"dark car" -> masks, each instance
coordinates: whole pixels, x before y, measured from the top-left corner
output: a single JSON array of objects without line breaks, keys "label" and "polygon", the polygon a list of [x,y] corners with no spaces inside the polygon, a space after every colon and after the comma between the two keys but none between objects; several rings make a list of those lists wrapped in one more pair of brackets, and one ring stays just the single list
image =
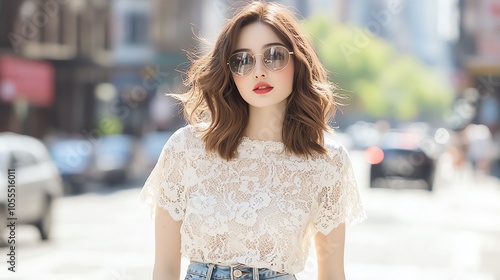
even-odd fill
[{"label": "dark car", "polygon": [[[370,188],[380,187],[397,188],[413,188],[415,181],[425,184],[415,184],[432,192],[434,178],[436,167],[437,151],[436,144],[428,137],[421,133],[402,131],[392,131],[383,135],[379,145],[371,147],[366,150],[367,161],[371,164],[370,171]],[[403,182],[398,182],[392,179],[403,179]]]},{"label": "dark car", "polygon": [[52,223],[52,206],[55,199],[63,195],[63,191],[62,180],[59,171],[51,159],[48,151],[45,145],[38,139],[28,136],[12,133],[0,133],[0,174],[0,219],[2,223],[0,226],[0,237],[7,223],[7,217],[17,217],[16,224],[34,225],[39,230],[42,241],[48,239]]}]

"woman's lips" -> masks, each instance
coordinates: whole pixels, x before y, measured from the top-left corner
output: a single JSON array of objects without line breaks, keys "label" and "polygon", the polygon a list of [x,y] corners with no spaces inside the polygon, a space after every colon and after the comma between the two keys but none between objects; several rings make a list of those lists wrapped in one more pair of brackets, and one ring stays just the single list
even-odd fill
[{"label": "woman's lips", "polygon": [[253,90],[256,94],[265,94],[273,90],[273,87],[270,85],[266,83],[259,83],[257,84],[256,84]]},{"label": "woman's lips", "polygon": [[252,90],[257,94],[265,94],[271,91],[272,89],[273,91],[273,87],[266,87],[264,88],[256,89]]}]

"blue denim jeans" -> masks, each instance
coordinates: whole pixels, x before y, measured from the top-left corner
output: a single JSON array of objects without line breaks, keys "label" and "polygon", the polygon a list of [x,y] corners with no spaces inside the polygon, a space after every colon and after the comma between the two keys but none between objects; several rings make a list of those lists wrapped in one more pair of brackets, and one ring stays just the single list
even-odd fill
[{"label": "blue denim jeans", "polygon": [[184,280],[296,280],[295,276],[291,274],[281,273],[265,268],[257,268],[249,267],[244,265],[224,266],[219,265],[195,262],[191,262],[187,270],[187,274]]}]

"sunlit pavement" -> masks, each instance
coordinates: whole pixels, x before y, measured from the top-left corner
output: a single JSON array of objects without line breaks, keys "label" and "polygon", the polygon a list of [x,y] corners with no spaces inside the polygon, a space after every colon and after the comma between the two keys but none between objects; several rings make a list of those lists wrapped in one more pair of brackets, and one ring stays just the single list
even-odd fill
[{"label": "sunlit pavement", "polygon": [[[368,217],[366,221],[348,229],[345,258],[347,279],[365,280],[378,279],[436,279],[493,280],[500,279],[500,195],[500,183],[488,177],[480,182],[473,181],[467,174],[459,173],[441,182],[432,193],[420,190],[368,189],[368,168],[359,153],[351,153]],[[154,242],[153,221],[149,219],[148,209],[138,203],[138,194],[140,189],[136,187],[104,193],[94,192],[60,199],[56,205],[55,224],[51,241],[46,243],[39,241],[38,231],[28,226],[19,227],[17,232],[16,273],[7,272],[5,260],[1,264],[0,279],[97,279],[124,280],[151,279],[154,256]],[[315,280],[316,264],[312,253],[304,271],[297,276],[298,280]],[[7,248],[2,246],[1,253],[6,261]],[[185,259],[182,266],[184,272],[188,263]]]}]

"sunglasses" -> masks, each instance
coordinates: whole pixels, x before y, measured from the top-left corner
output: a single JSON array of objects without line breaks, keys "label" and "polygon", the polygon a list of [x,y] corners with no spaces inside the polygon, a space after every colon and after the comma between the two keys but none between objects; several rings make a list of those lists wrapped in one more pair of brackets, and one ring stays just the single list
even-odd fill
[{"label": "sunglasses", "polygon": [[253,54],[249,52],[245,51],[237,52],[230,56],[228,64],[231,72],[238,76],[245,76],[249,74],[253,69],[255,65],[256,61],[256,56],[262,56],[262,61],[266,68],[272,71],[278,71],[286,67],[290,61],[290,57],[293,53],[286,48],[278,45],[279,46],[272,46],[264,50],[263,54]]}]

